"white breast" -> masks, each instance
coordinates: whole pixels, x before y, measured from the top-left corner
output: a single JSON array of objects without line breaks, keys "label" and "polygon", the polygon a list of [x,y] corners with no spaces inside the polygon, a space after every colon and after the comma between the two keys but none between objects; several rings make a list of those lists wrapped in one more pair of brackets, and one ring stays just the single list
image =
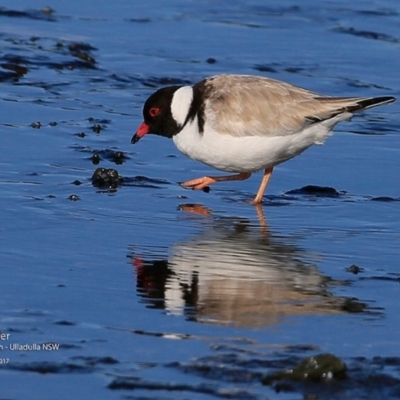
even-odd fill
[{"label": "white breast", "polygon": [[186,125],[182,131],[173,137],[174,143],[180,151],[189,157],[217,169],[228,172],[255,172],[281,163],[299,154],[314,144],[322,144],[329,135],[334,125],[344,119],[342,115],[323,122],[314,124],[292,134],[280,135],[267,134],[263,136],[252,136],[238,137],[217,133],[206,120],[203,133],[199,133],[197,119]]}]

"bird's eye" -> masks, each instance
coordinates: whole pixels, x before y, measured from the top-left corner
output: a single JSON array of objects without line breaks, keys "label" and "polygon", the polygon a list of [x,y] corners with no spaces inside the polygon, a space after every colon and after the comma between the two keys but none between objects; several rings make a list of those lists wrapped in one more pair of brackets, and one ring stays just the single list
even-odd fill
[{"label": "bird's eye", "polygon": [[159,114],[160,110],[160,108],[158,107],[152,107],[151,109],[150,107],[149,114],[151,117],[155,117]]}]

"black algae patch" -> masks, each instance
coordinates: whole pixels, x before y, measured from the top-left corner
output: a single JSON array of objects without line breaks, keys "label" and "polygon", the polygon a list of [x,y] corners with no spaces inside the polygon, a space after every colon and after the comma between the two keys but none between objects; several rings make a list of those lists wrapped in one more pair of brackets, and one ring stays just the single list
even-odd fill
[{"label": "black algae patch", "polygon": [[121,377],[113,380],[108,386],[109,389],[116,390],[134,390],[141,389],[141,390],[187,392],[201,394],[207,394],[218,398],[231,399],[255,400],[257,397],[246,391],[245,390],[220,388],[215,384],[193,384],[166,382],[167,383],[147,381],[134,377]]},{"label": "black algae patch", "polygon": [[399,371],[400,369],[400,357],[390,357],[375,356],[372,360],[372,364],[376,365],[382,368],[389,366],[396,367]]},{"label": "black algae patch", "polygon": [[[311,399],[328,398],[365,399],[398,398],[400,391],[400,379],[382,373],[385,367],[400,368],[400,357],[375,357],[371,360],[361,357],[350,359],[346,366],[343,360],[331,354],[320,354],[315,356],[308,357],[291,366],[287,366],[291,360],[282,361],[286,363],[285,369],[268,374],[262,379],[262,383],[272,387],[277,392],[302,392],[304,398]],[[331,397],[334,391],[335,396]]]},{"label": "black algae patch", "polygon": [[77,357],[72,357],[73,360],[78,360],[83,362],[86,366],[95,367],[99,365],[114,365],[119,363],[119,361],[112,357],[108,356],[103,357],[83,356],[75,356]]},{"label": "black algae patch", "polygon": [[36,129],[40,129],[42,125],[41,122],[37,121],[39,122],[33,122],[31,125],[32,128]]},{"label": "black algae patch", "polygon": [[21,11],[13,10],[2,7],[0,7],[0,16],[12,18],[24,18],[34,20],[43,20],[53,22],[57,20],[53,17],[54,11],[51,7],[45,7],[40,10],[33,10]]},{"label": "black algae patch", "polygon": [[45,362],[20,363],[14,363],[8,368],[15,370],[33,372],[41,374],[80,373],[87,373],[92,372],[93,368],[73,363],[63,363],[49,362],[43,361]]},{"label": "black algae patch", "polygon": [[123,164],[129,157],[121,151],[117,151],[106,149],[107,150],[102,150],[96,153],[100,156],[107,160],[119,165]]},{"label": "black algae patch", "polygon": [[[244,387],[249,388],[249,393],[243,393],[244,398],[259,398],[251,389],[255,384],[260,383],[268,386],[276,392],[289,392],[293,395],[289,398],[299,398],[311,400],[324,399],[398,399],[400,392],[400,380],[384,371],[400,371],[400,357],[376,357],[369,359],[363,357],[351,358],[344,360],[332,354],[322,353],[305,357],[304,353],[319,351],[316,346],[303,344],[283,346],[280,352],[277,348],[269,355],[242,346],[226,343],[212,346],[216,354],[207,357],[197,358],[187,362],[176,362],[168,363],[165,367],[177,369],[186,376],[196,377],[195,382],[200,378],[219,386],[215,393],[220,395],[226,387]],[[133,390],[138,389],[161,390],[177,390],[178,387],[184,391],[195,392],[200,388],[196,385],[187,385],[187,378],[183,384],[177,383],[170,386],[169,383],[148,382],[135,377],[118,377],[111,382],[108,388]],[[239,394],[228,392],[228,398],[235,398]],[[206,387],[215,390],[212,386]]]},{"label": "black algae patch", "polygon": [[[23,39],[16,37],[7,40],[12,40],[14,47],[18,49],[20,54],[23,50],[27,55],[14,54],[10,52],[0,55],[0,66],[4,71],[0,71],[0,81],[18,81],[20,77],[24,76],[26,85],[33,84],[40,87],[50,88],[53,83],[44,82],[38,83],[29,81],[29,72],[34,69],[45,68],[56,70],[96,69],[96,61],[91,53],[95,48],[85,43],[78,43],[63,41],[54,43],[50,39],[37,37],[29,39]],[[59,86],[58,81],[53,85]]]},{"label": "black algae patch", "polygon": [[94,165],[100,164],[100,161],[104,159],[119,165],[123,164],[123,163],[131,158],[123,152],[118,150],[107,149],[101,150],[93,149],[87,146],[81,145],[76,145],[70,146],[76,151],[86,153],[90,153],[92,154],[89,158]]},{"label": "black algae patch", "polygon": [[280,71],[284,71],[289,73],[298,74],[309,75],[311,71],[317,70],[321,67],[315,64],[305,66],[291,65],[276,63],[264,63],[260,64],[255,64],[252,68],[257,71],[267,73],[277,73]]},{"label": "black algae patch", "polygon": [[350,298],[352,299],[346,299],[341,308],[343,312],[344,311],[350,313],[360,313],[366,311],[367,307],[368,306],[364,303],[354,298]]},{"label": "black algae patch", "polygon": [[149,18],[130,18],[126,20],[129,22],[140,23],[148,23],[153,21]]},{"label": "black algae patch", "polygon": [[117,151],[112,154],[112,160],[115,164],[119,165],[124,163],[123,162],[127,159],[127,157],[124,153],[120,151]]},{"label": "black algae patch", "polygon": [[192,83],[188,80],[178,78],[168,77],[150,77],[148,78],[138,79],[144,86],[152,88],[157,88],[162,86],[175,85],[188,85]]},{"label": "black algae patch", "polygon": [[323,187],[315,185],[308,185],[298,189],[291,190],[285,193],[287,195],[302,195],[318,197],[340,197],[341,193],[339,192],[335,189],[331,187]]},{"label": "black algae patch", "polygon": [[352,265],[346,268],[346,271],[356,275],[364,271],[364,269],[363,268],[356,265],[357,264],[352,264]]},{"label": "black algae patch", "polygon": [[111,169],[101,168],[96,169],[91,178],[93,186],[103,189],[115,189],[120,186],[131,186],[149,188],[161,188],[161,185],[169,184],[169,182],[165,180],[161,179],[149,178],[144,176],[128,177],[121,177],[116,169]]},{"label": "black algae patch", "polygon": [[340,358],[328,353],[309,357],[303,360],[298,364],[288,369],[282,371],[278,371],[272,374],[265,376],[262,380],[263,385],[270,385],[275,382],[280,380],[301,381],[308,381],[317,382],[326,381],[334,379],[346,379],[346,365]]},{"label": "black algae patch", "polygon": [[274,65],[275,64],[257,64],[255,65],[254,65],[253,69],[262,72],[272,73],[276,73],[278,72]]},{"label": "black algae patch", "polygon": [[177,368],[186,374],[190,373],[203,378],[221,381],[225,380],[231,383],[238,384],[246,384],[253,381],[259,381],[263,378],[263,374],[256,370],[256,365],[251,366],[249,362],[246,366],[240,366],[240,361],[236,355],[231,354],[229,355],[224,355],[218,358],[220,362],[218,363],[215,358],[210,364],[206,358],[197,360],[195,363],[171,363],[168,367]]},{"label": "black algae patch", "polygon": [[[92,373],[102,367],[105,366],[118,364],[119,361],[109,356],[101,357],[94,357],[90,356],[86,357],[82,356],[77,356],[71,358],[72,361],[59,363],[46,361],[41,362],[23,363],[14,363],[9,365],[9,369],[21,371],[32,372],[40,374],[57,374],[80,373]],[[70,348],[70,346],[64,346],[62,347]]]},{"label": "black algae patch", "polygon": [[13,81],[18,82],[19,78],[23,76],[28,72],[28,68],[24,67],[26,66],[19,65],[16,63],[5,62],[7,63],[0,63],[0,67],[5,70],[7,71],[5,72],[0,70],[0,81]]},{"label": "black algae patch", "polygon": [[366,280],[371,280],[382,281],[398,283],[400,278],[397,275],[392,277],[390,276],[375,276],[363,277],[359,279]]},{"label": "black algae patch", "polygon": [[400,201],[400,198],[396,198],[385,196],[377,196],[379,197],[374,197],[370,199],[371,201],[384,202],[393,202]]},{"label": "black algae patch", "polygon": [[76,326],[76,323],[70,321],[64,320],[60,320],[53,323],[56,325],[67,326]]},{"label": "black algae patch", "polygon": [[73,43],[68,46],[68,48],[69,52],[75,57],[80,59],[86,63],[94,65],[96,62],[93,56],[90,55],[89,52],[96,49],[90,45],[89,45],[85,43]]},{"label": "black algae patch", "polygon": [[98,165],[99,164],[101,159],[99,154],[98,153],[94,153],[91,158],[91,160],[94,165]]},{"label": "black algae patch", "polygon": [[102,127],[100,124],[97,124],[93,125],[91,129],[96,133],[99,134],[103,128]]},{"label": "black algae patch", "polygon": [[135,177],[127,177],[123,178],[122,185],[125,186],[132,186],[150,188],[161,188],[160,184],[161,185],[171,184],[169,182],[163,179],[149,178],[145,176],[137,176]]},{"label": "black algae patch", "polygon": [[351,27],[348,28],[344,27],[340,27],[333,29],[337,32],[348,34],[355,36],[362,37],[368,39],[376,40],[381,41],[393,43],[399,43],[400,41],[400,40],[389,35],[372,31],[359,30]]},{"label": "black algae patch", "polygon": [[91,178],[93,186],[97,187],[102,188],[114,189],[118,187],[122,180],[122,179],[119,175],[117,170],[113,169],[97,168],[93,174]]}]

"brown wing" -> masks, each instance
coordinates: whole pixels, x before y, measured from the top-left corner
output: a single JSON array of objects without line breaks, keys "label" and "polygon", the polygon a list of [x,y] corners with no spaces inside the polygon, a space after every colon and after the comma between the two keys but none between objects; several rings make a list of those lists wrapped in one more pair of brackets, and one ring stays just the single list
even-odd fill
[{"label": "brown wing", "polygon": [[295,133],[309,124],[323,121],[342,113],[351,113],[380,104],[391,102],[395,99],[390,97],[378,98],[347,98],[323,97],[313,92],[279,81],[263,77],[240,75],[220,75],[206,79],[204,83],[206,87],[206,97],[209,102],[206,114],[211,116],[210,121],[214,129],[221,134],[226,134],[239,137],[244,136],[283,135]]}]

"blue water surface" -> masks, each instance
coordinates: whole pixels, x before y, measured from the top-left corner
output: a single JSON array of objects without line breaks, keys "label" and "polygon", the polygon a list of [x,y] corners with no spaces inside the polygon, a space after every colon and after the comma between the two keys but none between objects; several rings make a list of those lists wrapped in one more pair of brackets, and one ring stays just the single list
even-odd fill
[{"label": "blue water surface", "polygon": [[[331,96],[400,96],[398,83],[400,4],[389,0],[369,2],[218,1],[63,1],[51,2],[3,0],[0,9],[0,131],[2,146],[0,161],[0,330],[5,336],[0,342],[0,397],[10,399],[217,399],[304,399],[398,398],[400,391],[399,277],[400,219],[400,143],[398,103],[372,109],[339,126],[324,146],[317,146],[276,168],[261,209],[248,205],[262,178],[257,173],[248,181],[217,184],[209,193],[185,190],[177,182],[213,173],[211,169],[182,156],[169,140],[149,135],[133,147],[129,141],[140,123],[143,102],[157,88],[171,84],[187,85],[214,74],[234,73],[270,76]],[[315,384],[297,383],[262,385],[262,378],[318,353],[332,353],[347,363],[349,379]],[[122,179],[118,188],[97,188],[90,179],[97,167],[117,169]],[[114,161],[115,151],[126,155],[123,164]],[[57,351],[42,350],[45,343],[60,345]],[[93,154],[100,154],[100,165],[92,163]],[[312,192],[296,190],[313,184]]]}]

